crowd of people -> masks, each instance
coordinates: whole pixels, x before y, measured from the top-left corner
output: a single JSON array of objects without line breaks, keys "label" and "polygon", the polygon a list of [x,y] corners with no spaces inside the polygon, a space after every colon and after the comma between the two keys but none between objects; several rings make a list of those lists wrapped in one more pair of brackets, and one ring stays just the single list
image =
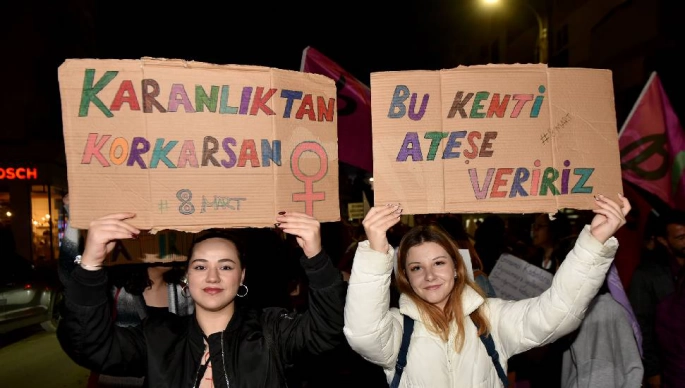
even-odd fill
[{"label": "crowd of people", "polygon": [[[197,235],[184,263],[103,266],[116,240],[135,238],[142,232],[131,225],[132,213],[111,214],[93,222],[82,244],[72,241],[61,245],[60,276],[65,286],[65,304],[57,338],[71,359],[94,372],[88,387],[190,386],[195,387],[492,387],[640,387],[685,387],[684,319],[679,319],[685,303],[682,274],[685,257],[685,219],[681,213],[663,214],[651,245],[645,245],[642,264],[635,272],[629,290],[624,290],[612,262],[619,243],[612,236],[625,222],[631,206],[625,198],[596,197],[597,209],[583,213],[573,222],[562,213],[533,215],[511,220],[489,215],[470,236],[458,215],[416,215],[413,227],[401,222],[402,209],[400,204],[372,207],[361,224],[321,223],[306,214],[284,211],[274,215],[275,228],[203,231]],[[516,301],[499,299],[488,278],[502,253],[509,253],[554,275],[551,287],[537,297]]]}]

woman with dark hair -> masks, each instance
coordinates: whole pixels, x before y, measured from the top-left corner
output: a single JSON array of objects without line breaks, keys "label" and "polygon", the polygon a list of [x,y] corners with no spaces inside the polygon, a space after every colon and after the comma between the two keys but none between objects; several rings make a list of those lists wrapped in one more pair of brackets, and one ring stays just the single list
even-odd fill
[{"label": "woman with dark hair", "polygon": [[343,310],[345,288],[341,275],[321,248],[320,225],[317,220],[305,214],[294,212],[281,212],[276,218],[277,225],[286,233],[294,235],[303,252],[300,262],[309,279],[309,309],[304,313],[295,316],[280,308],[244,309],[235,302],[249,292],[243,282],[245,278],[244,252],[240,247],[240,240],[226,233],[209,232],[198,237],[191,247],[188,257],[186,291],[194,300],[195,310],[192,315],[183,317],[167,314],[149,316],[139,325],[124,328],[112,325],[106,275],[102,268],[102,262],[118,240],[137,236],[141,232],[126,221],[136,215],[132,213],[112,214],[91,222],[84,251],[65,290],[65,314],[58,330],[58,338],[63,349],[78,364],[102,374],[144,376],[149,387],[282,387],[286,385],[284,368],[305,354],[319,354],[333,348],[342,342]]},{"label": "woman with dark hair", "polygon": [[547,214],[540,214],[536,217],[534,222],[531,227],[531,233],[532,243],[535,249],[533,256],[528,260],[531,264],[535,265],[553,274],[556,272],[561,262],[572,247],[576,236],[571,236],[571,225],[566,215],[562,213],[556,213],[553,219]]},{"label": "woman with dark hair", "polygon": [[[666,297],[657,305],[654,323],[657,343],[662,363],[661,383],[663,388],[673,388],[685,386],[685,352],[685,321],[682,317],[685,311],[685,265],[679,269],[675,286],[675,291]],[[681,232],[680,238],[684,238]],[[684,232],[682,227],[679,231]]]},{"label": "woman with dark hair", "polygon": [[148,315],[167,312],[183,316],[192,314],[194,310],[194,303],[188,294],[184,295],[183,291],[186,262],[173,262],[171,263],[152,263],[117,265],[107,268],[109,282],[112,286],[113,306],[113,313],[115,317],[115,323],[120,326],[134,326],[141,323]]},{"label": "woman with dark hair", "polygon": [[393,249],[386,237],[386,231],[400,220],[401,208],[397,205],[371,208],[363,222],[368,240],[359,243],[350,278],[345,309],[345,334],[351,347],[368,360],[383,367],[388,381],[394,387],[496,387],[508,384],[506,373],[508,357],[556,340],[579,326],[585,310],[601,285],[619,244],[612,236],[625,222],[625,215],[630,209],[629,201],[620,195],[623,206],[601,195],[596,200],[595,218],[584,229],[555,278],[552,287],[538,297],[517,301],[507,301],[496,298],[486,298],[468,276],[456,245],[447,233],[433,226],[417,226],[403,237],[398,249],[397,283],[401,293],[399,309],[389,309],[389,287],[393,264]]}]

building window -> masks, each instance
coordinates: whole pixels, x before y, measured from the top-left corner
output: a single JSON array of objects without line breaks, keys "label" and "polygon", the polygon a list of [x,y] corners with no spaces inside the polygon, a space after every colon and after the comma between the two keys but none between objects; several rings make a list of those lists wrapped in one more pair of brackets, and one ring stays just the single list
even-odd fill
[{"label": "building window", "polygon": [[31,189],[32,231],[33,259],[38,263],[57,259],[59,251],[60,242],[64,232],[65,217],[62,204],[62,194],[53,187],[46,185],[33,185]]}]

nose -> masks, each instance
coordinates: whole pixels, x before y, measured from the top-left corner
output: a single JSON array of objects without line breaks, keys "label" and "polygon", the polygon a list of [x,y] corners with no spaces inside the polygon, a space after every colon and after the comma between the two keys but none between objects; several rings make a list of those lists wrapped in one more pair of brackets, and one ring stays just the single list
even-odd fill
[{"label": "nose", "polygon": [[210,268],[207,270],[207,274],[206,281],[209,283],[216,283],[220,282],[220,277],[218,272],[218,268]]},{"label": "nose", "polygon": [[436,278],[432,268],[430,268],[425,271],[425,277],[426,281],[431,281]]}]

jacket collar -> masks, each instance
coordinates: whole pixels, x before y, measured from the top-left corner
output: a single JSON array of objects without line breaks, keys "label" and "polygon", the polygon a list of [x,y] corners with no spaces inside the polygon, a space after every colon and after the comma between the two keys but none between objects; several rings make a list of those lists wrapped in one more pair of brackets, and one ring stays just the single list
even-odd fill
[{"label": "jacket collar", "polygon": [[[461,298],[464,316],[468,316],[472,313],[485,302],[484,298],[470,286],[466,285],[462,293]],[[416,321],[422,321],[420,312],[417,306],[409,297],[402,293],[399,300],[400,311],[401,313],[410,317]]]},{"label": "jacket collar", "polygon": [[[197,320],[196,314],[193,314],[189,330],[189,338],[194,351],[204,352],[205,347],[204,343],[205,335]],[[225,334],[230,334],[238,330],[242,325],[244,319],[242,309],[237,306],[233,315],[229,321],[227,326],[224,330]],[[219,335],[221,332],[215,334]]]}]

